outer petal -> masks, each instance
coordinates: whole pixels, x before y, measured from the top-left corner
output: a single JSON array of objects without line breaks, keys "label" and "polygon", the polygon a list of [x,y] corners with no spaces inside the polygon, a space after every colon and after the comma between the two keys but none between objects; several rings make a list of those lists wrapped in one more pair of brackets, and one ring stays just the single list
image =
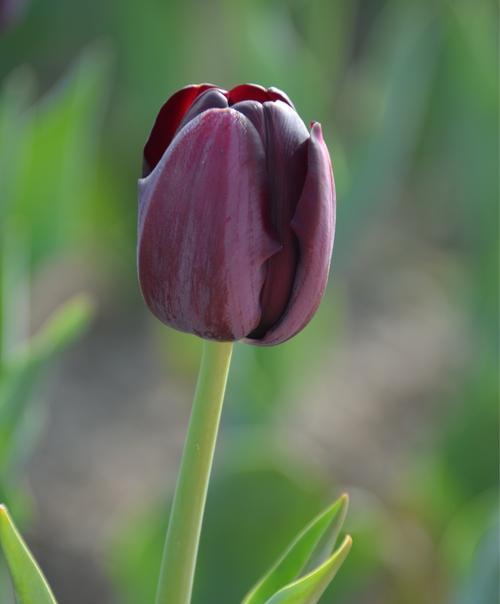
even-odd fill
[{"label": "outer petal", "polygon": [[141,203],[143,216],[140,220],[138,257],[139,277],[144,298],[154,314],[165,323],[183,331],[195,333],[205,338],[220,340],[238,340],[253,331],[260,319],[259,297],[265,274],[263,263],[276,250],[276,245],[263,228],[267,209],[265,162],[264,150],[259,135],[245,116],[231,109],[209,109],[188,123],[176,137],[153,173],[140,183]]},{"label": "outer petal", "polygon": [[298,262],[298,246],[291,225],[304,184],[307,170],[307,145],[309,134],[302,120],[292,108],[280,101],[261,104],[254,101],[245,101],[232,106],[248,117],[260,133],[266,149],[266,161],[269,183],[269,199],[272,224],[275,236],[281,245],[281,250],[268,261],[266,279],[261,296],[262,318],[257,330],[250,336],[257,339],[266,333],[282,316],[290,299]]},{"label": "outer petal", "polygon": [[271,88],[267,89],[259,85],[253,84],[243,84],[235,87],[226,94],[228,100],[231,105],[241,101],[254,100],[263,103],[267,101],[275,101],[280,100],[293,107],[292,103],[288,96],[277,88]]},{"label": "outer petal", "polygon": [[216,108],[228,108],[228,102],[224,92],[217,88],[212,88],[207,90],[206,90],[197,97],[185,114],[178,127],[177,132],[179,132],[182,127],[197,116],[209,109]]},{"label": "outer petal", "polygon": [[198,96],[206,90],[212,88],[217,88],[211,84],[202,84],[186,86],[175,93],[164,103],[159,112],[151,132],[144,149],[144,155],[143,176],[147,176],[154,168],[158,163],[174,136],[185,114]]},{"label": "outer petal", "polygon": [[303,190],[292,223],[292,227],[298,239],[300,258],[290,300],[281,320],[260,339],[247,340],[252,344],[263,345],[274,345],[287,340],[304,328],[316,311],[326,288],[334,237],[335,221],[335,190],[329,154],[323,139],[320,124],[316,123],[312,128],[308,151],[308,170]]},{"label": "outer petal", "polygon": [[269,94],[272,98],[269,100],[280,100],[286,103],[295,110],[295,107],[293,103],[289,97],[285,92],[278,88],[274,87],[271,87],[267,89]]}]

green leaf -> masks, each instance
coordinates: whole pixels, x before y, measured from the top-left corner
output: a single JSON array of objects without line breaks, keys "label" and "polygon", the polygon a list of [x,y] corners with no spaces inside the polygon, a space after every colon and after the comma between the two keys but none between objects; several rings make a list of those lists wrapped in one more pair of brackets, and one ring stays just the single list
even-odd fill
[{"label": "green leaf", "polygon": [[90,298],[84,295],[77,295],[57,310],[27,345],[25,349],[7,362],[0,380],[0,471],[4,466],[12,451],[12,444],[16,437],[18,424],[22,418],[31,394],[45,365],[68,344],[81,334],[92,316],[93,304]]},{"label": "green leaf", "polygon": [[[92,202],[96,175],[96,156],[102,115],[110,81],[110,54],[106,45],[94,44],[82,52],[77,62],[58,84],[26,111],[19,113],[16,108],[23,99],[22,94],[30,82],[17,84],[23,74],[14,74],[13,81],[0,96],[0,159],[7,154],[7,176],[2,177],[8,184],[6,191],[2,190],[0,205],[6,211],[9,222],[14,223],[29,243],[28,252],[31,266],[36,269],[54,254],[66,251],[76,244],[81,234],[86,215],[88,204]],[[14,128],[1,127],[12,115],[18,118]],[[21,100],[11,107],[17,99],[9,100],[15,92]]]},{"label": "green leaf", "polygon": [[14,524],[5,506],[0,504],[0,544],[4,553],[14,586],[18,604],[56,604],[55,598],[43,574]]},{"label": "green leaf", "polygon": [[44,361],[56,354],[67,345],[81,334],[83,330],[87,325],[93,313],[94,304],[90,296],[83,294],[78,294],[58,308],[32,340],[30,346],[30,355],[40,361]]},{"label": "green leaf", "polygon": [[[280,602],[307,604],[315,602],[314,594],[318,594],[318,599],[331,580],[345,558],[350,547],[350,538],[346,539],[338,551],[331,555],[346,516],[348,504],[348,496],[344,494],[333,504],[311,522],[297,537],[283,555],[272,568],[244,598],[243,604],[276,604]],[[309,573],[301,578],[297,580],[301,573]]]},{"label": "green leaf", "polygon": [[[317,514],[318,502],[324,502],[331,492],[331,483],[321,473],[311,472],[310,466],[302,460],[292,457],[278,445],[267,431],[240,429],[226,432],[224,451],[220,451],[215,473],[212,478],[204,521],[192,604],[236,604],[255,580],[271,567],[291,539],[290,527],[302,527]],[[132,604],[154,602],[157,577],[157,566],[162,554],[167,502],[161,500],[136,515],[133,521],[126,521],[111,544],[108,568],[113,578],[120,604]],[[243,508],[252,510],[251,521],[242,522],[241,512]]]},{"label": "green leaf", "polygon": [[316,604],[338,571],[348,554],[352,544],[352,540],[350,536],[346,536],[338,550],[320,566],[310,573],[280,590],[265,603],[267,604]]},{"label": "green leaf", "polygon": [[[460,592],[454,600],[454,604],[486,604],[499,601],[499,591],[498,570],[500,567],[500,553],[498,547],[499,524],[497,522],[488,527],[476,549],[472,563],[460,579],[461,587]],[[496,512],[496,505],[493,512]]]}]

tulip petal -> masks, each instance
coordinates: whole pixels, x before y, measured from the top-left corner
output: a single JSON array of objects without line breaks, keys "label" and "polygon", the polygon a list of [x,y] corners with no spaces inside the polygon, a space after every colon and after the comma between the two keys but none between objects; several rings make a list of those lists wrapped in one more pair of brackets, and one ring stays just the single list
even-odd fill
[{"label": "tulip petal", "polygon": [[269,89],[268,87],[268,92],[271,97],[270,101],[271,100],[280,100],[286,103],[295,110],[295,107],[293,103],[289,97],[285,92],[278,88],[274,87],[270,87]]},{"label": "tulip petal", "polygon": [[289,105],[293,108],[293,105],[288,96],[280,90],[276,88],[271,88],[267,89],[259,85],[253,84],[242,84],[229,91],[226,95],[231,106],[232,105],[241,101],[254,100],[263,103],[269,101],[282,101]]},{"label": "tulip petal", "polygon": [[290,300],[281,320],[260,339],[249,339],[248,342],[257,345],[274,345],[289,339],[305,327],[317,309],[326,288],[333,244],[335,224],[335,190],[329,154],[323,139],[320,123],[315,123],[312,128],[308,148],[308,170],[303,190],[292,221],[292,228],[297,238],[299,246],[299,261]]},{"label": "tulip petal", "polygon": [[164,103],[159,112],[151,132],[144,148],[143,176],[147,176],[154,168],[157,165],[174,136],[183,117],[197,97],[205,91],[211,88],[217,88],[211,84],[200,84],[187,86],[179,90]]},{"label": "tulip petal", "polygon": [[209,109],[214,108],[224,108],[228,107],[228,100],[221,90],[216,88],[212,88],[205,91],[198,96],[184,116],[178,127],[177,132],[179,132],[182,127],[197,116]]},{"label": "tulip petal", "polygon": [[290,299],[295,276],[298,258],[298,245],[291,224],[304,184],[307,166],[307,144],[309,134],[303,122],[295,111],[283,102],[266,102],[262,104],[256,101],[241,101],[232,107],[247,116],[261,136],[266,152],[271,222],[275,237],[282,247],[268,262],[266,277],[261,296],[262,317],[259,326],[249,337],[257,339],[265,334],[281,317]]},{"label": "tulip petal", "polygon": [[298,259],[298,247],[296,237],[291,226],[291,222],[304,186],[307,168],[307,145],[309,134],[303,122],[295,111],[283,102],[267,102],[263,105],[266,133],[266,153],[270,201],[271,221],[278,240],[282,246],[280,251],[268,260],[266,279],[261,295],[262,317],[257,330],[250,336],[257,338],[263,336],[282,316],[289,302],[296,274]]},{"label": "tulip petal", "polygon": [[264,149],[258,133],[246,117],[231,109],[209,109],[189,122],[178,134],[154,171],[140,183],[142,217],[139,226],[138,266],[141,288],[145,299],[152,312],[165,323],[180,330],[217,340],[238,340],[251,332],[259,323],[261,314],[259,298],[265,275],[264,263],[276,251],[277,245],[266,229],[268,211]]}]

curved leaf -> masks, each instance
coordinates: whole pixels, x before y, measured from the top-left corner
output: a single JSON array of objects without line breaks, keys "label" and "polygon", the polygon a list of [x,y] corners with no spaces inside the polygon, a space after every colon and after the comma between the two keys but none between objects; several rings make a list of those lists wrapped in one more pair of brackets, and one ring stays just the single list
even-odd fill
[{"label": "curved leaf", "polygon": [[[3,368],[3,373],[0,373],[0,472],[5,468],[13,454],[18,431],[32,393],[42,373],[48,362],[82,333],[89,323],[93,313],[94,304],[91,298],[83,293],[74,297],[59,307],[41,328],[39,332],[27,343],[25,347],[10,358]],[[26,450],[26,443],[21,443],[22,448]]]},{"label": "curved leaf", "polygon": [[317,569],[310,574],[314,574],[322,568],[321,564],[331,562],[337,554],[329,558],[345,519],[348,506],[348,496],[344,494],[322,513],[311,522],[296,538],[282,556],[271,569],[245,597],[242,604],[266,604],[271,597],[297,579],[301,573],[308,572]]},{"label": "curved leaf", "polygon": [[346,536],[342,544],[336,552],[326,561],[312,572],[296,581],[286,586],[269,599],[265,604],[316,604],[332,580],[347,556],[350,550],[352,544],[352,540],[350,536]]},{"label": "curved leaf", "polygon": [[6,559],[12,579],[18,604],[56,604],[55,598],[44,576],[14,524],[5,506],[0,504],[0,543]]}]

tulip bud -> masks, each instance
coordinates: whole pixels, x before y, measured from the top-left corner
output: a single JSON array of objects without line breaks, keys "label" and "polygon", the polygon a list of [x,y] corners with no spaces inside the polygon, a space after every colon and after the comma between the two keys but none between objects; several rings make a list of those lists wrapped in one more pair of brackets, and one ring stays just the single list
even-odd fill
[{"label": "tulip bud", "polygon": [[229,92],[211,85],[187,86],[174,94],[161,108],[144,150],[143,178],[139,182],[138,268],[142,293],[151,311],[166,325],[213,340],[230,341],[246,338],[250,344],[273,345],[289,339],[307,324],[317,309],[326,287],[334,236],[335,212],[335,192],[330,160],[319,123],[314,123],[309,133],[284,92],[253,85],[240,85]]}]

